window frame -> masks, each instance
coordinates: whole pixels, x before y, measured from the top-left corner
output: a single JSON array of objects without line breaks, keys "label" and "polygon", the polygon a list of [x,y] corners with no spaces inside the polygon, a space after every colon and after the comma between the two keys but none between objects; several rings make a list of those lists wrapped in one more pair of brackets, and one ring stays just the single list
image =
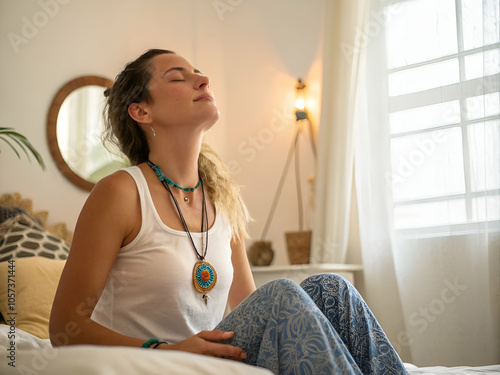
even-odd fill
[{"label": "window frame", "polygon": [[[458,59],[459,82],[450,85],[394,96],[388,95],[388,114],[450,101],[458,101],[460,107],[459,122],[431,127],[423,129],[393,133],[389,130],[390,140],[402,137],[455,128],[460,128],[462,139],[462,156],[465,192],[458,194],[439,195],[434,197],[393,201],[393,210],[405,205],[433,202],[440,202],[458,199],[465,200],[466,218],[466,223],[432,226],[395,229],[398,235],[423,237],[441,235],[445,233],[449,235],[451,227],[455,231],[462,233],[472,230],[498,231],[500,227],[500,220],[473,220],[473,202],[475,198],[493,195],[500,196],[500,187],[496,189],[486,189],[478,191],[472,191],[471,175],[471,156],[469,152],[469,135],[468,130],[471,125],[500,120],[500,114],[471,119],[467,119],[467,99],[477,96],[500,92],[500,73],[488,76],[466,80],[465,67],[465,61],[468,56],[493,50],[500,49],[500,43],[486,45],[464,51],[462,4],[462,0],[455,0],[455,13],[457,45],[457,52],[436,58],[399,67],[386,69],[388,82],[391,74],[453,59]],[[390,3],[388,7],[395,3]]]}]

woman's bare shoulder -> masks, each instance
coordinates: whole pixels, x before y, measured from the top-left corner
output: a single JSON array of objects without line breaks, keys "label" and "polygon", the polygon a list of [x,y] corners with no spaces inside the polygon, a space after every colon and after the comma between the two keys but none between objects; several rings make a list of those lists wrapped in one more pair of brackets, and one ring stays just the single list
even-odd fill
[{"label": "woman's bare shoulder", "polygon": [[130,174],[124,171],[120,170],[99,180],[92,190],[85,204],[86,208],[93,212],[97,210],[105,214],[109,214],[113,213],[118,214],[128,211],[137,207],[138,197],[137,187],[134,180]]},{"label": "woman's bare shoulder", "polygon": [[135,182],[130,174],[122,170],[120,170],[103,178],[97,182],[92,191],[89,198],[92,197],[99,199],[110,199],[113,201],[125,198],[130,198],[134,196],[137,189]]},{"label": "woman's bare shoulder", "polygon": [[135,182],[131,176],[125,171],[119,171],[103,178],[97,182],[89,196],[80,214],[77,229],[81,229],[83,233],[98,233],[101,228],[106,228],[105,233],[102,235],[108,239],[113,238],[113,234],[117,236],[115,239],[119,246],[125,238],[135,232],[140,223],[140,204],[139,197]]},{"label": "woman's bare shoulder", "polygon": [[107,189],[111,189],[115,190],[122,189],[129,190],[135,187],[135,182],[130,174],[123,170],[119,170],[109,175],[104,177],[96,183],[95,188],[99,187],[103,187]]}]

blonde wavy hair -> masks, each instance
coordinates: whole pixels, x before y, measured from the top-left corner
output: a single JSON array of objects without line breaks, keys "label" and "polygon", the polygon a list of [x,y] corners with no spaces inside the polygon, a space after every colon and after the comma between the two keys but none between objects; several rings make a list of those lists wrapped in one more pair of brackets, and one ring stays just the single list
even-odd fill
[{"label": "blonde wavy hair", "polygon": [[248,237],[247,227],[247,223],[251,221],[251,217],[242,199],[239,188],[234,182],[231,177],[228,169],[223,161],[217,153],[207,144],[203,142],[198,161],[200,176],[209,195],[213,203],[218,210],[225,213],[229,221],[233,234],[233,239],[237,241],[242,239]]},{"label": "blonde wavy hair", "polygon": [[[160,49],[152,49],[147,51],[135,60],[127,64],[121,73],[116,76],[113,86],[105,91],[106,102],[103,114],[105,127],[102,139],[106,147],[111,150],[117,146],[130,161],[133,166],[147,161],[149,156],[149,147],[145,135],[137,122],[128,115],[128,108],[133,102],[138,103],[148,99],[150,95],[148,85],[151,78],[151,62],[154,57],[161,54],[172,54],[176,52]],[[203,142],[198,161],[200,176],[212,202],[218,211],[224,213],[228,219],[231,228],[233,240],[238,241],[248,236],[247,223],[252,219],[241,197],[239,188],[232,179],[226,166],[220,157],[208,144]]]}]

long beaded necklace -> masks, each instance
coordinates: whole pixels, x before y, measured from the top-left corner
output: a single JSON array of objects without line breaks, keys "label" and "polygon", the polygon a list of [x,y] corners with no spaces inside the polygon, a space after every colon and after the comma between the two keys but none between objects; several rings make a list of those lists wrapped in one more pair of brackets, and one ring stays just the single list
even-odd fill
[{"label": "long beaded necklace", "polygon": [[[190,191],[194,191],[199,186],[201,186],[203,199],[202,204],[201,230],[202,238],[202,244],[201,248],[202,254],[199,253],[196,247],[186,222],[183,216],[178,203],[171,190],[169,185],[177,186],[171,180],[166,178],[159,167],[150,161],[148,159],[147,165],[151,167],[156,173],[161,182],[168,191],[173,200],[184,228],[199,260],[194,266],[192,275],[193,285],[197,292],[201,293],[206,305],[207,305],[209,297],[207,293],[213,289],[217,282],[217,274],[213,266],[205,260],[208,248],[208,216],[204,188],[201,177],[197,186]],[[202,236],[205,228],[205,238]]]}]

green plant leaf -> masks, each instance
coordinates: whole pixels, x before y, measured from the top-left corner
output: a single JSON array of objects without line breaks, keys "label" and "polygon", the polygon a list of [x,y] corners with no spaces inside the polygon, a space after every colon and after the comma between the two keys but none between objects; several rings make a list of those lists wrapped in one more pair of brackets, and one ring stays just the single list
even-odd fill
[{"label": "green plant leaf", "polygon": [[0,138],[4,141],[11,147],[20,160],[22,158],[16,148],[10,141],[14,141],[23,151],[31,162],[30,152],[35,159],[44,171],[45,169],[45,164],[42,157],[38,152],[31,144],[27,138],[23,135],[13,130],[13,128],[0,127]]},{"label": "green plant leaf", "polygon": [[7,143],[12,149],[15,152],[19,159],[20,159],[20,155],[14,146],[4,137],[0,136],[0,139]]}]

